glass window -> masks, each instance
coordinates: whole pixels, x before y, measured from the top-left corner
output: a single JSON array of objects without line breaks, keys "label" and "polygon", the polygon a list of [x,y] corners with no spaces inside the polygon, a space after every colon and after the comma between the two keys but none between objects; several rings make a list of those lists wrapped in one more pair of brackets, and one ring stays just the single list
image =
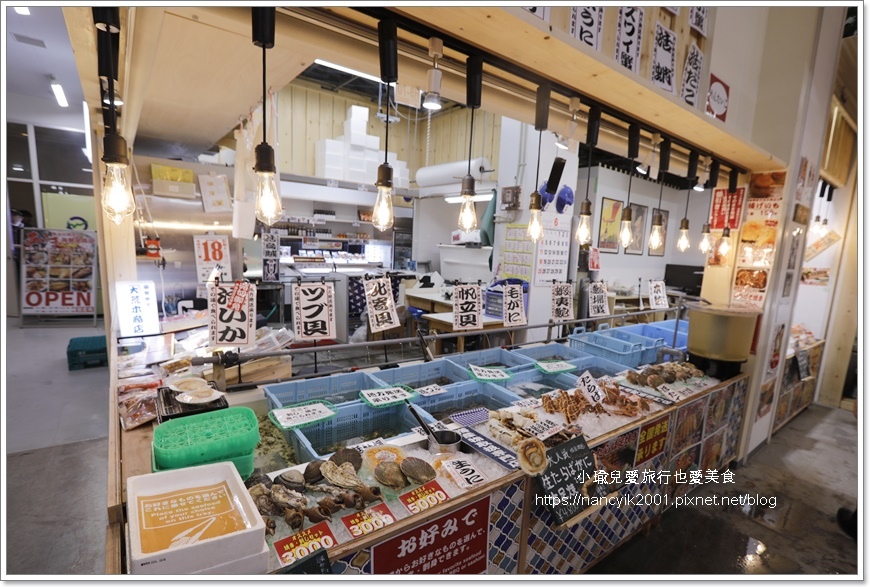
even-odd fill
[{"label": "glass window", "polygon": [[86,140],[83,132],[79,132],[39,127],[35,127],[36,146],[40,180],[45,181],[51,181],[92,185],[91,164],[85,155],[83,150],[86,146]]},{"label": "glass window", "polygon": [[17,178],[28,179],[32,178],[31,166],[29,156],[27,126],[23,124],[11,123],[7,123],[7,175],[11,178]]},{"label": "glass window", "polygon": [[33,193],[33,184],[30,182],[6,181],[7,186],[10,210],[17,210],[25,212],[24,217],[24,224],[28,226],[37,226],[36,209]]}]

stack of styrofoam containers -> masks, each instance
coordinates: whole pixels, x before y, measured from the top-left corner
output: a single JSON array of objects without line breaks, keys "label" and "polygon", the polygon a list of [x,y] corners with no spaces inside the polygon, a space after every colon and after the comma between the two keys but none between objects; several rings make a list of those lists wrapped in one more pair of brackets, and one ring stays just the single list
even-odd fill
[{"label": "stack of styrofoam containers", "polygon": [[[130,477],[127,481],[128,524],[130,534],[128,542],[128,563],[130,574],[262,574],[268,572],[269,552],[265,537],[265,524],[234,465],[228,461],[200,466]],[[221,534],[220,530],[226,522],[218,517],[240,517],[240,529]]]},{"label": "stack of styrofoam containers", "polygon": [[323,139],[316,142],[315,149],[315,175],[318,177],[340,180],[344,179],[344,144],[342,141],[333,139]]},{"label": "stack of styrofoam containers", "polygon": [[345,147],[344,168],[344,180],[362,183],[373,182],[375,176],[367,174],[366,162],[368,137],[367,133],[368,127],[369,110],[364,107],[351,105],[347,111],[347,118],[344,123],[344,132],[343,139]]}]

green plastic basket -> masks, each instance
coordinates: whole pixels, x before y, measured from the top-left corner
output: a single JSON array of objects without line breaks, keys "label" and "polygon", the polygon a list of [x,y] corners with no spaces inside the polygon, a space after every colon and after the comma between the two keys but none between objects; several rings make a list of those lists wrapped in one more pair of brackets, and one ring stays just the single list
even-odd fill
[{"label": "green plastic basket", "polygon": [[245,407],[231,407],[229,408],[185,417],[164,422],[155,428],[152,445],[156,465],[160,469],[175,469],[190,466],[222,461],[244,456],[253,451],[260,439],[257,417],[252,409]]},{"label": "green plastic basket", "polygon": [[[243,455],[232,457],[225,457],[205,463],[198,463],[202,465],[228,461],[234,464],[243,481],[247,480],[253,472],[255,459],[255,452],[253,450]],[[158,472],[172,469],[158,467],[154,453],[152,450],[152,472]]]}]

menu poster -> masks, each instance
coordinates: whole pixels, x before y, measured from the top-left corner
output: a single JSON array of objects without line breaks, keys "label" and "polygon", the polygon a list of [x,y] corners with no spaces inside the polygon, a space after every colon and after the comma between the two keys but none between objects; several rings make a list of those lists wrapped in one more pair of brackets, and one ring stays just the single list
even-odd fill
[{"label": "menu poster", "polygon": [[293,310],[295,335],[299,341],[306,341],[332,339],[336,338],[336,326],[334,296],[334,283],[329,282],[325,283],[301,283],[293,284]]},{"label": "menu poster", "polygon": [[262,247],[263,269],[262,278],[263,282],[279,282],[279,264],[280,235],[271,233],[264,233],[262,236]]},{"label": "menu poster", "polygon": [[608,494],[616,491],[624,485],[629,479],[625,473],[633,468],[637,452],[639,433],[639,429],[634,429],[608,441],[594,448],[593,452],[597,458],[601,469],[606,473],[609,483],[605,486]]},{"label": "menu poster", "polygon": [[641,45],[644,11],[641,7],[620,7],[618,16],[615,55],[617,63],[635,73],[639,73],[641,50]]},{"label": "menu poster", "polygon": [[680,95],[681,100],[693,106],[697,106],[699,102],[701,71],[702,73],[704,55],[695,42],[693,41],[689,49],[684,66],[682,80]]},{"label": "menu poster", "polygon": [[654,44],[652,59],[651,79],[656,86],[671,93],[676,93],[676,34],[656,21]]},{"label": "menu poster", "polygon": [[198,178],[202,195],[202,199],[204,211],[208,213],[231,212],[231,205],[228,181],[226,175],[199,175]]},{"label": "menu poster", "polygon": [[502,278],[518,278],[527,281],[531,281],[534,258],[535,244],[527,235],[527,225],[521,224],[507,224],[503,258]]},{"label": "menu poster", "polygon": [[538,477],[535,503],[543,502],[558,525],[564,524],[588,507],[594,504],[593,498],[606,498],[607,490],[604,485],[592,483],[598,465],[582,434],[547,451],[548,465],[543,474]]},{"label": "menu poster", "polygon": [[252,284],[247,284],[243,291],[234,284],[219,285],[211,284],[208,286],[209,334],[209,344],[213,346],[223,346],[242,347],[255,343],[256,317],[256,286]]},{"label": "menu poster", "polygon": [[596,51],[600,51],[601,37],[601,32],[604,19],[604,8],[599,6],[580,6],[571,8],[570,33],[576,38]]},{"label": "menu poster", "polygon": [[458,285],[454,287],[453,298],[453,326],[455,331],[476,330],[481,329],[483,324],[481,289],[480,285]]},{"label": "menu poster", "polygon": [[95,312],[94,277],[96,273],[97,249],[96,233],[91,231],[54,229],[50,230],[25,228],[22,232],[21,253],[22,314],[78,314]]}]

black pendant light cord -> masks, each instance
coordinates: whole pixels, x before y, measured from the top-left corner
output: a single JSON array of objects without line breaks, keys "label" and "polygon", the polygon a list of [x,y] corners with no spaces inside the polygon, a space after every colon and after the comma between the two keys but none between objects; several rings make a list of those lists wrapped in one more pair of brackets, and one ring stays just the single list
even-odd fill
[{"label": "black pendant light cord", "polygon": [[541,150],[542,130],[539,130],[539,142],[537,154],[537,164],[536,171],[535,188],[536,192],[538,188],[540,166]]},{"label": "black pendant light cord", "polygon": [[109,62],[108,89],[111,114],[110,121],[110,129],[111,133],[117,133],[116,113],[114,95],[114,60],[112,35],[108,26],[103,37],[105,39],[104,44],[108,47],[106,52]]},{"label": "black pendant light cord", "polygon": [[658,204],[658,209],[660,214],[661,211],[661,206],[663,190],[663,185],[664,187],[663,181],[664,177],[662,177],[662,181],[660,184],[660,194]]},{"label": "black pendant light cord", "polygon": [[389,84],[386,84],[386,97],[387,99],[386,116],[385,147],[385,159],[384,164],[388,164],[388,147],[389,135],[390,113],[389,115],[390,107]]},{"label": "black pendant light cord", "polygon": [[267,49],[264,42],[262,49],[263,74],[262,79],[263,107],[263,142],[267,144],[267,102],[266,98],[267,94],[266,85],[267,81],[266,68],[266,53]]},{"label": "black pendant light cord", "polygon": [[471,175],[471,162],[472,156],[473,136],[474,120],[474,116],[475,108],[471,108],[471,112],[469,145],[468,166],[468,175]]},{"label": "black pendant light cord", "polygon": [[589,201],[588,194],[589,196],[589,187],[591,179],[592,155],[593,155],[592,150],[592,146],[589,146],[589,153],[587,173],[587,179],[585,197],[585,201]]},{"label": "black pendant light cord", "polygon": [[684,218],[687,218],[688,213],[689,201],[690,193],[692,188],[690,186],[687,191],[686,207],[685,210]]},{"label": "black pendant light cord", "polygon": [[[630,202],[631,188],[633,173],[630,168],[629,173],[629,177],[628,192],[627,197],[626,208],[630,207]],[[632,161],[632,166],[634,163],[634,161]]]}]

